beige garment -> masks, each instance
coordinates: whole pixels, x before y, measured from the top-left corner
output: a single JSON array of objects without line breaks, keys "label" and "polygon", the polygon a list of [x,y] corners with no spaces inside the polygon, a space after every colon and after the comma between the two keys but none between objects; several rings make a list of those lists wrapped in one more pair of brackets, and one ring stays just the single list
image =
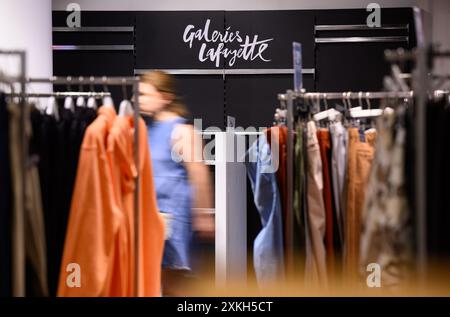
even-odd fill
[{"label": "beige garment", "polygon": [[350,281],[356,281],[358,276],[358,271],[361,226],[362,215],[364,204],[366,191],[375,150],[376,131],[372,129],[365,132],[365,136],[366,142],[361,142],[359,132],[357,128],[349,128],[348,133],[349,137],[348,154],[347,187],[347,206],[345,222],[344,269],[346,274],[346,278]]},{"label": "beige garment", "polygon": [[12,296],[17,297],[25,297],[25,225],[24,214],[23,171],[21,164],[22,160],[22,149],[20,139],[20,127],[19,122],[20,118],[19,105],[13,104],[9,104],[8,109],[10,113],[10,125],[9,123],[10,145],[11,176],[13,197],[12,222]]},{"label": "beige garment", "polygon": [[[26,282],[25,277],[26,259],[30,265],[30,270],[26,270],[34,276],[27,276],[27,279],[33,280],[33,295],[38,296],[48,296],[45,231],[40,188],[38,170],[35,164],[35,161],[27,157],[27,167],[24,172],[22,165],[23,156],[21,132],[21,126],[20,122],[21,118],[19,105],[13,104],[9,104],[8,109],[10,113],[10,150],[14,199],[12,233],[13,237],[13,258],[12,263],[13,267],[13,296],[17,296],[21,297],[26,295]],[[25,124],[25,131],[28,143],[31,135],[31,126],[27,107],[25,115],[26,119]],[[22,178],[25,171],[25,184]]]},{"label": "beige garment", "polygon": [[308,229],[307,233],[306,258],[306,268],[305,277],[306,281],[323,286],[327,286],[326,255],[324,242],[325,232],[325,210],[323,198],[323,178],[322,163],[320,153],[316,125],[312,120],[307,123],[307,225]]}]

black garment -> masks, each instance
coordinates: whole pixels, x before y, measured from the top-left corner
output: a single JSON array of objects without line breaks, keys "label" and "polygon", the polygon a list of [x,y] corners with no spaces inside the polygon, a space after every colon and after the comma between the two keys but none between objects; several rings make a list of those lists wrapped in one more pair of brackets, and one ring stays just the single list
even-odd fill
[{"label": "black garment", "polygon": [[450,235],[448,234],[450,227],[450,195],[448,189],[448,182],[450,178],[450,168],[449,164],[450,160],[450,109],[445,99],[435,102],[430,102],[427,107],[427,149],[426,153],[427,167],[427,179],[426,194],[427,208],[426,212],[427,222],[427,242],[428,252],[431,260],[435,260],[450,259]]},{"label": "black garment", "polygon": [[12,274],[11,261],[11,246],[12,242],[11,235],[11,222],[12,194],[10,168],[9,145],[9,117],[5,97],[2,93],[0,96],[0,297],[7,297],[12,295],[12,283],[11,278]]},{"label": "black garment", "polygon": [[40,180],[42,191],[47,243],[48,280],[50,296],[56,296],[66,232],[71,203],[73,189],[77,170],[80,149],[86,128],[96,118],[96,110],[76,107],[74,114],[69,110],[63,108],[59,110],[60,117],[59,121],[49,115],[34,113],[32,117],[33,133],[39,157],[39,164]]},{"label": "black garment", "polygon": [[[410,211],[411,228],[416,228],[416,212],[415,195],[416,191],[415,187],[416,185],[415,181],[416,177],[415,167],[416,161],[416,146],[415,142],[416,134],[414,118],[414,106],[408,106],[405,113],[405,119],[404,121],[406,133],[406,139],[404,151],[405,151],[405,164],[404,168],[405,184],[406,195],[408,203],[408,207]],[[412,230],[413,249],[416,250],[417,248],[416,242],[417,240],[416,234],[416,230]]]},{"label": "black garment", "polygon": [[55,158],[57,151],[56,145],[57,141],[56,120],[53,116],[43,115],[37,111],[33,111],[31,115],[33,134],[33,141],[39,161],[38,166],[39,170],[43,210],[44,215],[47,255],[47,272],[49,291],[50,295],[55,295],[57,282],[55,283],[54,275],[57,268],[55,268],[55,242],[57,238],[55,221],[58,214],[56,211],[57,206],[55,198],[58,196],[57,188],[60,183],[57,179],[58,169],[55,165]]}]

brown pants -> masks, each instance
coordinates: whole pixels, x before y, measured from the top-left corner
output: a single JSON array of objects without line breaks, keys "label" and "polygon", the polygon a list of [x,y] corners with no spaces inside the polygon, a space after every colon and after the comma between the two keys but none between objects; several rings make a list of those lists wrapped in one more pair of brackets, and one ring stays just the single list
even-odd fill
[{"label": "brown pants", "polygon": [[365,132],[366,142],[361,142],[357,128],[349,128],[348,133],[349,137],[348,154],[347,189],[347,204],[345,228],[344,265],[346,276],[350,281],[356,281],[358,274],[358,268],[361,226],[362,213],[364,205],[365,194],[367,186],[375,150],[374,145],[375,145],[376,133],[374,130]]},{"label": "brown pants", "polygon": [[322,160],[323,178],[323,195],[325,211],[326,228],[325,229],[325,237],[326,257],[327,269],[329,277],[334,275],[334,243],[333,212],[332,197],[331,190],[332,192],[330,172],[331,149],[330,134],[329,130],[325,129],[320,129],[317,133],[319,143],[321,160]]}]

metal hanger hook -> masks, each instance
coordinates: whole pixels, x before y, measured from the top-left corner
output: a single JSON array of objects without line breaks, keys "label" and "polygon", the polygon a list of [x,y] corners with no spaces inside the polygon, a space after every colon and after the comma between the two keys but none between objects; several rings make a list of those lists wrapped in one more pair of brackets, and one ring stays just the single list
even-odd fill
[{"label": "metal hanger hook", "polygon": [[83,76],[79,76],[78,81],[79,79],[79,91],[82,92],[83,92],[83,80],[84,80]]},{"label": "metal hanger hook", "polygon": [[352,108],[351,99],[351,92],[347,92],[347,95],[348,103],[350,107],[350,110]]},{"label": "metal hanger hook", "polygon": [[316,103],[317,111],[319,112],[321,111],[320,106],[321,105],[320,98],[320,94],[317,94],[316,97]]},{"label": "metal hanger hook", "polygon": [[122,78],[122,88],[123,98],[124,100],[128,100],[127,95],[126,82],[125,78]]},{"label": "metal hanger hook", "polygon": [[102,79],[103,84],[103,88],[104,92],[109,92],[108,89],[107,81],[107,77],[105,76],[103,76]]},{"label": "metal hanger hook", "polygon": [[72,80],[72,77],[71,76],[67,76],[67,82],[68,80],[67,87],[67,91],[70,92],[71,90],[71,84],[70,84]]},{"label": "metal hanger hook", "polygon": [[90,90],[93,92],[95,92],[94,83],[93,85],[94,79],[94,77],[92,76],[89,78],[90,82]]},{"label": "metal hanger hook", "polygon": [[368,108],[369,109],[371,109],[370,97],[370,93],[368,92],[366,92],[366,100]]}]

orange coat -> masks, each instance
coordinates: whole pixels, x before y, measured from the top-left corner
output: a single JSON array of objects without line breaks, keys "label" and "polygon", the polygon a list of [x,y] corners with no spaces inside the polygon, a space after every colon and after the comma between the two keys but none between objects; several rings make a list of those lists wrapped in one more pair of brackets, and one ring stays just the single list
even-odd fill
[{"label": "orange coat", "polygon": [[[97,118],[87,129],[82,145],[67,232],[58,291],[58,296],[134,296],[135,249],[134,244],[134,196],[137,171],[134,161],[133,144],[134,140],[133,119],[129,117],[117,117],[113,108],[101,107]],[[164,242],[164,234],[163,221],[157,210],[145,123],[140,119],[139,158],[140,187],[139,196],[140,211],[139,218],[139,296],[160,296],[160,287],[161,265]],[[68,263],[76,263],[80,265],[81,272],[81,287],[69,287],[65,281],[70,273],[65,271]]]},{"label": "orange coat", "polygon": [[[111,107],[101,107],[94,122],[88,126],[81,147],[67,230],[62,261],[57,296],[108,296],[110,292],[111,279],[118,233],[124,218],[122,213],[117,204],[113,191],[111,170],[106,151],[106,139],[116,117],[116,111]],[[77,287],[67,283],[70,273],[66,271],[70,263],[79,264],[81,285]]]}]

